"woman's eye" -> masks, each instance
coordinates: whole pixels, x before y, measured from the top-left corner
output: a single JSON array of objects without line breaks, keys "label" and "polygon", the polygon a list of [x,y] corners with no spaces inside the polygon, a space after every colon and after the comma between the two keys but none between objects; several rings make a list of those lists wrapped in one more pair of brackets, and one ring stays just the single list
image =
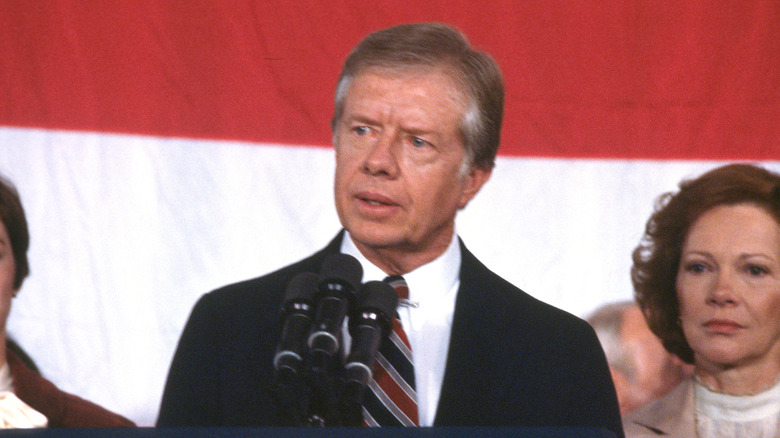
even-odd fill
[{"label": "woman's eye", "polygon": [[690,263],[686,265],[685,264],[685,269],[687,272],[696,273],[696,274],[704,272],[706,268],[703,264],[699,263]]},{"label": "woman's eye", "polygon": [[768,273],[768,271],[765,267],[758,265],[748,265],[746,268],[747,272],[752,276],[760,276]]}]

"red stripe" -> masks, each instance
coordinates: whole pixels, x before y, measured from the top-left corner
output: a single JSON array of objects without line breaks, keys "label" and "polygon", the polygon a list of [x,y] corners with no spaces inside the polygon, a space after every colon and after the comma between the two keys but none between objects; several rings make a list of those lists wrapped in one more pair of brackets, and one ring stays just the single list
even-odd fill
[{"label": "red stripe", "polygon": [[327,146],[330,142],[329,121],[332,111],[332,92],[341,63],[350,48],[366,33],[398,22],[432,20],[448,22],[464,30],[472,42],[493,54],[506,74],[507,98],[502,154],[517,156],[583,157],[606,158],[779,159],[780,142],[780,4],[775,0],[660,2],[594,0],[572,3],[497,1],[486,4],[465,0],[416,2],[413,7],[387,7],[369,18],[360,12],[365,6],[357,0],[341,2],[300,1],[293,7],[282,1],[191,2],[109,1],[96,5],[64,0],[43,2],[0,2],[0,125],[21,126]]},{"label": "red stripe", "polygon": [[375,380],[377,384],[400,410],[415,424],[419,425],[418,409],[416,401],[408,395],[390,375],[383,366],[377,362],[375,374]]},{"label": "red stripe", "polygon": [[400,407],[409,418],[417,423],[416,414],[417,409],[416,405],[416,401],[407,394],[387,372],[383,367],[379,366],[376,368],[382,370],[381,374],[377,370],[377,377],[375,380],[377,383],[388,396],[392,400]]}]

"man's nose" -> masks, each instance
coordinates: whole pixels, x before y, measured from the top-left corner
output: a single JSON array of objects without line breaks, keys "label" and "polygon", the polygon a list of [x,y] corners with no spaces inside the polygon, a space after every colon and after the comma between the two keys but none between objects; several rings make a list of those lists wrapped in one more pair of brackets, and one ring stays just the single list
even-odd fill
[{"label": "man's nose", "polygon": [[394,177],[398,172],[398,160],[400,152],[400,143],[397,133],[385,131],[376,137],[376,141],[368,148],[367,153],[364,159],[363,168],[368,174],[375,175],[384,175]]}]

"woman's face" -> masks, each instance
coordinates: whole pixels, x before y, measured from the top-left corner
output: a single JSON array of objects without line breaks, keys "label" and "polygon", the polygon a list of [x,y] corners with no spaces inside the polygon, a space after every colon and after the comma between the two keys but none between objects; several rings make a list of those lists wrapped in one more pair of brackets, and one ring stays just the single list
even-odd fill
[{"label": "woman's face", "polygon": [[731,206],[718,206],[705,213],[694,222],[684,242],[676,283],[683,332],[693,351],[696,365],[713,371],[731,369],[737,367],[749,367],[760,372],[778,373],[780,365],[780,225],[764,210],[751,204],[739,204]]},{"label": "woman's face", "polygon": [[0,334],[5,333],[5,325],[10,309],[11,301],[15,293],[13,286],[16,268],[15,261],[10,240],[4,223],[0,220]]}]

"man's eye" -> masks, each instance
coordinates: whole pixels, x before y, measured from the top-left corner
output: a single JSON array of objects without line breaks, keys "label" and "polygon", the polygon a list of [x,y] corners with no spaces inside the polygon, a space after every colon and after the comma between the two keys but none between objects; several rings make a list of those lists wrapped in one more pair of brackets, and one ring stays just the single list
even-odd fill
[{"label": "man's eye", "polygon": [[427,142],[419,138],[415,137],[413,138],[412,139],[412,145],[416,147],[422,147],[428,144]]},{"label": "man's eye", "polygon": [[362,136],[363,136],[369,133],[370,131],[370,129],[368,127],[364,126],[359,126],[352,129],[354,130],[354,131],[357,135]]}]

